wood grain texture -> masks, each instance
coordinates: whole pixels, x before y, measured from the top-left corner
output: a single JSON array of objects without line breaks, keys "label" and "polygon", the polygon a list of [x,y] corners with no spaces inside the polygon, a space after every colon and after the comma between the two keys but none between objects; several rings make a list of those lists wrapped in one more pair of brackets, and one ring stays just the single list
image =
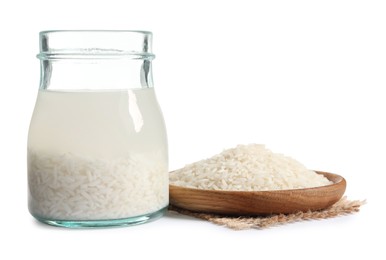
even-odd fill
[{"label": "wood grain texture", "polygon": [[333,184],[319,187],[302,189],[267,191],[253,191],[249,192],[239,191],[220,191],[195,189],[169,185],[170,203],[177,207],[197,212],[214,213],[228,215],[263,215],[284,213],[282,214],[294,213],[299,211],[318,210],[326,208],[337,202],[344,194],[346,187],[346,182],[344,178],[336,174],[326,172],[316,171],[319,175],[320,173],[333,182]]}]

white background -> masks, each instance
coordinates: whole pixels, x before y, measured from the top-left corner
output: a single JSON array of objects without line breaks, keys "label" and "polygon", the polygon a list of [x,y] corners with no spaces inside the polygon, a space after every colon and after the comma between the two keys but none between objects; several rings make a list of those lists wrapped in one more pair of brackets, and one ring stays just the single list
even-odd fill
[{"label": "white background", "polygon": [[[377,236],[385,233],[385,160],[386,64],[386,6],[384,1],[329,0],[321,1],[144,1],[82,1],[78,0],[54,1],[50,0],[20,1],[5,1],[0,2],[0,88],[0,132],[0,203],[1,207],[0,216],[0,259],[14,259],[23,255],[43,259],[138,259],[148,258],[195,259],[200,258],[225,259],[261,259],[265,258],[330,259],[357,257],[385,257],[384,244]],[[338,173],[344,176],[348,183],[346,194],[350,199],[367,199],[368,203],[359,214],[329,220],[304,222],[263,230],[233,231],[205,222],[172,214],[149,224],[126,228],[90,230],[70,230],[38,224],[27,211],[26,160],[26,144],[28,127],[37,92],[39,80],[39,63],[35,56],[38,51],[38,31],[52,29],[137,29],[154,31],[154,73],[156,92],[166,120],[169,138],[171,170],[220,152],[239,143],[264,143],[274,151],[284,153],[297,159],[310,168]]]}]

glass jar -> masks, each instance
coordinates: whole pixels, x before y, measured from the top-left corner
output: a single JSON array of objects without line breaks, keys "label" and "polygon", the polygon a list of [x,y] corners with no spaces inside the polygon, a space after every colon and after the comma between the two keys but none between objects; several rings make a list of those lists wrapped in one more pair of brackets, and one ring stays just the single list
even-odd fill
[{"label": "glass jar", "polygon": [[69,227],[97,227],[139,224],[162,216],[168,204],[168,166],[167,141],[164,120],[154,92],[152,74],[152,33],[143,31],[42,31],[40,35],[40,52],[37,56],[41,63],[41,82],[28,134],[28,174],[29,208],[31,214],[40,221],[50,225]]}]

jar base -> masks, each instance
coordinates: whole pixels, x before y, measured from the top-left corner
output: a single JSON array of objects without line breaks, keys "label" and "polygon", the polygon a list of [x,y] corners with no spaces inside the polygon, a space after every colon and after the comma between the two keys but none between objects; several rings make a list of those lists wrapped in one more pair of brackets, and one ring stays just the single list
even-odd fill
[{"label": "jar base", "polygon": [[58,220],[50,219],[34,216],[37,220],[43,223],[50,225],[59,227],[72,228],[98,228],[109,227],[130,226],[134,225],[143,224],[151,221],[156,220],[163,216],[167,208],[167,206],[155,212],[143,215],[132,217],[119,219],[99,220]]}]

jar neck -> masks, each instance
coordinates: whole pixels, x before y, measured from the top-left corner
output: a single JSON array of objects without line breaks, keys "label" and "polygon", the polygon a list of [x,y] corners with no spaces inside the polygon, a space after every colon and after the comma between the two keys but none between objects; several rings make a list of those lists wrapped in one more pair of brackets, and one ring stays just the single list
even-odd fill
[{"label": "jar neck", "polygon": [[144,31],[133,31],[77,30],[75,31],[46,31],[40,32],[40,51],[37,56],[41,61],[41,80],[40,89],[65,90],[107,90],[143,88],[148,88],[153,86],[151,62],[154,57],[152,50],[152,33]]},{"label": "jar neck", "polygon": [[151,60],[147,59],[115,58],[110,59],[94,58],[90,57],[86,59],[73,59],[69,58],[63,59],[47,59],[41,60],[41,74],[40,89],[59,90],[117,90],[124,89],[147,88],[153,87],[152,68]]}]

